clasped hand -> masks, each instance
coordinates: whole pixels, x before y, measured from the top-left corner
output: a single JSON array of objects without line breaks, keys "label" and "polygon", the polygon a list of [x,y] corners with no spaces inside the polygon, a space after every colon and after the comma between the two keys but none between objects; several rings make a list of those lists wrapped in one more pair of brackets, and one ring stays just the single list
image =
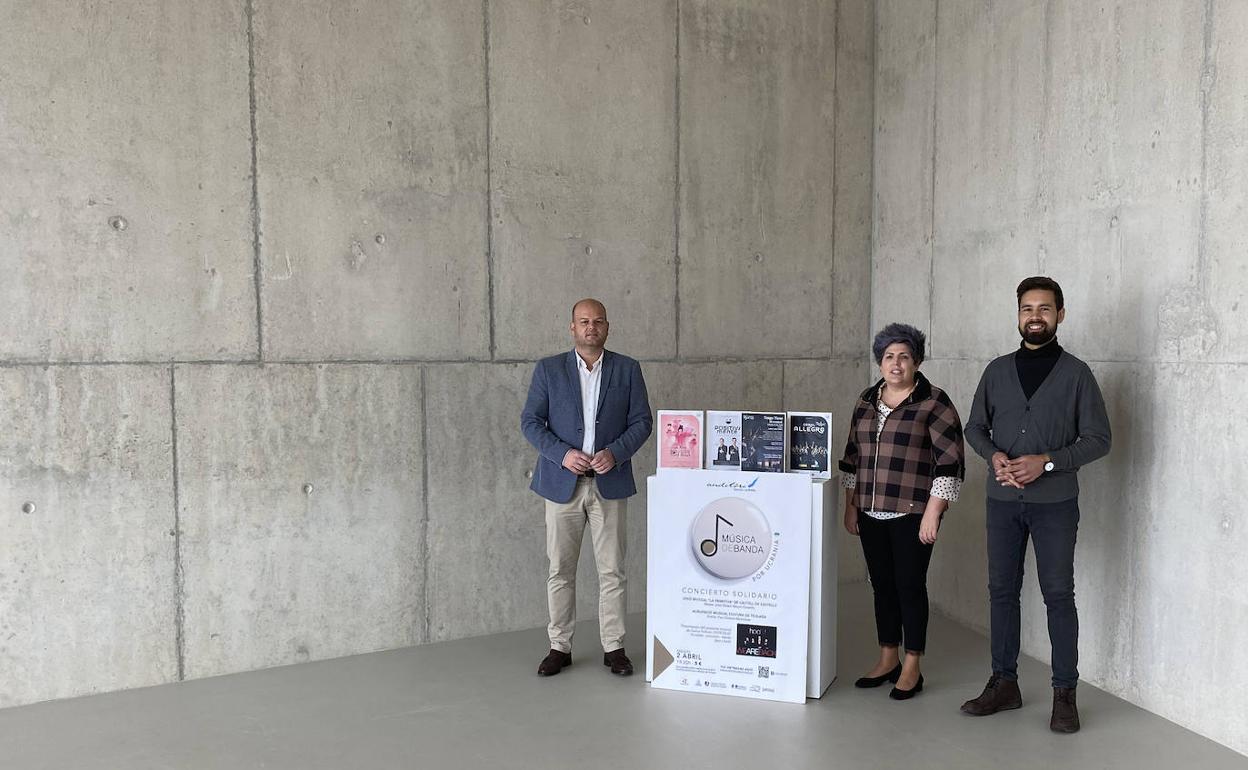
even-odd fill
[{"label": "clasped hand", "polygon": [[587,470],[592,469],[597,474],[602,474],[610,471],[617,464],[611,450],[603,448],[592,456],[578,449],[569,449],[565,455],[562,466],[578,475],[584,475]]},{"label": "clasped hand", "polygon": [[992,463],[996,479],[1003,486],[1021,489],[1041,476],[1044,472],[1045,458],[1041,455],[1024,455],[1017,458],[1011,459],[1003,452],[997,451],[992,458]]}]

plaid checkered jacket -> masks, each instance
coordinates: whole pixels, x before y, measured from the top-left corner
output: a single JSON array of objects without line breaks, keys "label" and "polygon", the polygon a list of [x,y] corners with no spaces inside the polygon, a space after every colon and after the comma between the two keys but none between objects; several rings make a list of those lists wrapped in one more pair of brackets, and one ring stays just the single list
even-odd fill
[{"label": "plaid checkered jacket", "polygon": [[877,441],[878,414],[877,409],[881,380],[861,394],[854,409],[844,456],[838,465],[842,472],[855,474],[854,504],[862,511],[869,510],[920,514],[924,512],[934,477],[964,478],[964,447],[962,426],[956,408],[943,390],[935,387],[920,373],[916,373],[916,385],[911,395],[889,414]]}]

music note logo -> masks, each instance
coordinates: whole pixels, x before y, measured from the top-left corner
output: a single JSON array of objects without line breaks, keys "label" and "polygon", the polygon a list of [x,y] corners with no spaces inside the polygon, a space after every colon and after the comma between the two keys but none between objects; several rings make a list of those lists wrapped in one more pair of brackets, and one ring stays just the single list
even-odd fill
[{"label": "music note logo", "polygon": [[748,577],[763,567],[771,552],[773,534],[764,513],[753,503],[741,497],[724,497],[712,501],[696,515],[691,527],[690,538],[694,556],[702,568],[715,577],[732,580]]},{"label": "music note logo", "polygon": [[734,526],[732,522],[717,514],[715,517],[715,524],[714,537],[703,540],[700,545],[700,550],[705,557],[712,557],[718,552],[719,524],[721,521],[730,527]]}]

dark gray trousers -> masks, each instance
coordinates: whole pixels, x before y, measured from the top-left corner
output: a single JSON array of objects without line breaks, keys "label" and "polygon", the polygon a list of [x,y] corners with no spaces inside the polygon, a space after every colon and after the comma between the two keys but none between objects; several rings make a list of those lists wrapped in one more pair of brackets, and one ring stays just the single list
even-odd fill
[{"label": "dark gray trousers", "polygon": [[991,619],[991,651],[993,672],[1008,680],[1016,680],[1021,631],[1020,602],[1026,549],[1029,537],[1034,545],[1039,585],[1046,605],[1051,646],[1052,686],[1074,688],[1078,679],[1078,621],[1074,590],[1074,555],[1080,514],[1077,499],[1047,504],[995,500],[988,498],[986,515]]}]

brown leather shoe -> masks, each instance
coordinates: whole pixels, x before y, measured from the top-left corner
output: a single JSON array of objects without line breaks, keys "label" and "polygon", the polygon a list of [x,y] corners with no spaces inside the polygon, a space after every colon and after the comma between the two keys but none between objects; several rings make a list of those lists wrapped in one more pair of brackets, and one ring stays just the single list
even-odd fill
[{"label": "brown leather shoe", "polygon": [[604,665],[610,667],[611,673],[624,676],[632,675],[634,671],[633,665],[622,648],[604,654],[603,661]]},{"label": "brown leather shoe", "polygon": [[566,653],[555,649],[551,649],[547,656],[540,662],[537,672],[539,676],[552,676],[558,674],[562,669],[571,665],[572,661],[570,653]]},{"label": "brown leather shoe", "polygon": [[1050,727],[1052,731],[1062,733],[1073,733],[1079,731],[1080,727],[1079,717],[1076,702],[1075,688],[1065,688],[1055,687]]},{"label": "brown leather shoe", "polygon": [[1021,694],[1016,680],[1006,680],[994,673],[989,680],[980,696],[961,705],[961,712],[973,716],[982,716],[994,714],[1001,710],[1018,709],[1022,704]]}]

